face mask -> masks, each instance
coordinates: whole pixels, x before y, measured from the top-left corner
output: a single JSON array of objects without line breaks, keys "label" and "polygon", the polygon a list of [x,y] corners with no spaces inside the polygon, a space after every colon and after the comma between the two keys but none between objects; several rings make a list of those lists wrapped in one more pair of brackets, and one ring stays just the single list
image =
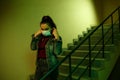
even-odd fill
[{"label": "face mask", "polygon": [[42,31],[42,34],[45,36],[51,36],[51,31],[49,30],[44,30],[46,31]]}]

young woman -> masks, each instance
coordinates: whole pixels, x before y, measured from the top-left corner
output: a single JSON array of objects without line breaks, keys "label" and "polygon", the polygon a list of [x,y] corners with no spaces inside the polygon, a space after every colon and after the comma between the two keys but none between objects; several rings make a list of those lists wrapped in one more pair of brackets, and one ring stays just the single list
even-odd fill
[{"label": "young woman", "polygon": [[[62,41],[61,37],[60,37],[55,24],[51,18],[50,16],[43,16],[43,17],[40,23],[40,28],[36,33],[32,35],[31,48],[33,50],[37,50],[37,57],[36,64],[37,62],[36,66],[35,79],[33,80],[40,80],[40,78],[44,76],[48,71],[56,65],[58,61],[57,59],[57,55],[59,55],[61,53],[62,49]],[[58,73],[58,69],[57,69],[51,73],[46,79],[47,80],[57,80]]]}]

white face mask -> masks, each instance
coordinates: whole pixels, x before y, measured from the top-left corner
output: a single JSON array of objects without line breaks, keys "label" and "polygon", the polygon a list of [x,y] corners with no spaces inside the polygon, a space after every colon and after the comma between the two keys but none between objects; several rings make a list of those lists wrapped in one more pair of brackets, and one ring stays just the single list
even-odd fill
[{"label": "white face mask", "polygon": [[45,36],[51,36],[51,31],[49,30],[45,30],[41,32],[43,33],[42,34]]}]

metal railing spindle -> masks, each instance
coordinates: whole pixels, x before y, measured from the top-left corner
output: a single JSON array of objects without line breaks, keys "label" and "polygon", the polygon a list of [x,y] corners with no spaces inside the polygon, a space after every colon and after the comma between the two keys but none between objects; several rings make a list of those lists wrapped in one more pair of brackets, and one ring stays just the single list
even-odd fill
[{"label": "metal railing spindle", "polygon": [[118,10],[119,22],[119,33],[120,31],[120,6]]},{"label": "metal railing spindle", "polygon": [[104,59],[104,46],[105,48],[104,41],[104,32],[103,23],[102,25],[102,56]]},{"label": "metal railing spindle", "polygon": [[88,39],[89,47],[89,77],[91,77],[91,37],[90,35]]},{"label": "metal railing spindle", "polygon": [[112,44],[114,44],[114,34],[113,23],[113,16],[111,14],[111,19],[112,31]]},{"label": "metal railing spindle", "polygon": [[69,74],[69,80],[72,80],[72,77],[71,70],[72,72],[71,68],[72,70],[71,63],[71,55],[69,55],[69,72],[70,76]]}]

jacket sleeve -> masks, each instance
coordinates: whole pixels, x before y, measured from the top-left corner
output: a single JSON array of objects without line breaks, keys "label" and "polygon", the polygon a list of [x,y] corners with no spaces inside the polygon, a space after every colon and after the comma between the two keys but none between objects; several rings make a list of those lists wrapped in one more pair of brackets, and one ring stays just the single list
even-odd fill
[{"label": "jacket sleeve", "polygon": [[37,50],[37,44],[38,38],[37,37],[35,38],[33,37],[34,35],[33,33],[32,38],[30,46],[31,50]]},{"label": "jacket sleeve", "polygon": [[54,52],[56,55],[60,55],[60,54],[62,51],[62,38],[60,36],[60,40],[55,40],[54,47]]}]

